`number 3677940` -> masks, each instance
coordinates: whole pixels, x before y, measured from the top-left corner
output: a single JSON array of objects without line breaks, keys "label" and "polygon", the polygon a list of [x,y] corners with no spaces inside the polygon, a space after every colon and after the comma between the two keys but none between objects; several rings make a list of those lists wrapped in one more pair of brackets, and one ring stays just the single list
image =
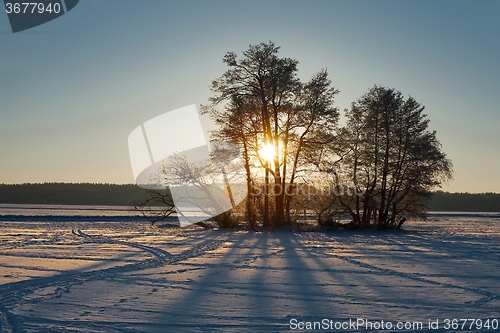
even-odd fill
[{"label": "number 3677940", "polygon": [[50,3],[46,5],[43,3],[29,2],[25,2],[21,3],[5,3],[7,15],[12,13],[17,14],[33,14],[40,13],[38,14],[47,13],[58,13],[61,11],[61,7],[60,3]]}]

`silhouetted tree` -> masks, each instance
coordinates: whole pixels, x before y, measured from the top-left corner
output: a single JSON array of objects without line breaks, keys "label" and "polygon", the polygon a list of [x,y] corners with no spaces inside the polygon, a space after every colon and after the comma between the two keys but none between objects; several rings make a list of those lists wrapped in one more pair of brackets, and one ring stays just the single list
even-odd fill
[{"label": "silhouetted tree", "polygon": [[434,131],[428,129],[429,121],[424,112],[424,107],[411,97],[404,99],[399,91],[379,86],[375,86],[357,101],[353,103],[350,110],[346,110],[347,123],[338,136],[340,141],[334,154],[338,154],[343,174],[337,177],[338,182],[348,181],[353,184],[357,190],[355,194],[343,195],[340,198],[342,204],[352,217],[354,224],[362,227],[374,222],[381,230],[390,226],[401,227],[404,216],[418,214],[424,211],[425,201],[431,190],[452,177],[452,163],[443,151]]},{"label": "silhouetted tree", "polygon": [[[202,109],[222,126],[215,136],[240,145],[245,160],[250,161],[251,157],[258,161],[255,165],[264,170],[264,189],[270,192],[264,194],[263,225],[269,225],[269,205],[271,196],[274,204],[275,222],[278,227],[290,223],[290,205],[292,198],[287,189],[292,188],[298,174],[297,168],[303,161],[305,152],[313,147],[314,143],[319,144],[318,137],[326,137],[323,132],[333,131],[338,119],[338,111],[333,105],[334,96],[338,91],[332,87],[326,71],[319,72],[305,85],[297,77],[297,60],[278,57],[279,48],[272,42],[250,46],[240,60],[233,51],[226,54],[223,61],[229,68],[221,77],[212,83],[213,96],[210,100],[211,104]],[[271,146],[274,151],[274,157],[270,160],[260,157],[259,150],[266,146]],[[255,180],[250,171],[250,162],[247,163],[248,189],[253,191],[252,184]],[[251,216],[251,203],[247,207]],[[269,176],[273,186],[269,187]]]},{"label": "silhouetted tree", "polygon": [[138,211],[139,213],[153,225],[157,222],[162,221],[176,212],[175,207],[170,191],[166,188],[165,190],[156,189],[158,190],[146,189],[147,197],[140,200],[135,199],[134,206],[134,210]]}]

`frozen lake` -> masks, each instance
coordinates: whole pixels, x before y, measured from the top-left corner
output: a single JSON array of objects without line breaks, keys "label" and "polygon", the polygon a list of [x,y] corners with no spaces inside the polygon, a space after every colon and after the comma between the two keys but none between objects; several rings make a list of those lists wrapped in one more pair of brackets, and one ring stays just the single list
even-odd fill
[{"label": "frozen lake", "polygon": [[[285,332],[316,323],[324,325],[320,331],[373,331],[378,325],[391,323],[393,332],[419,331],[428,330],[429,321],[439,324],[434,332],[477,331],[478,325],[489,325],[492,332],[500,316],[500,213],[434,213],[425,222],[408,221],[403,231],[333,231],[299,232],[288,229],[262,232],[207,230],[198,227],[178,228],[171,222],[152,227],[126,207],[109,207],[0,205],[0,332],[273,332]],[[471,319],[463,327],[453,329],[451,319]],[[360,323],[356,328],[344,326],[349,320]]]}]

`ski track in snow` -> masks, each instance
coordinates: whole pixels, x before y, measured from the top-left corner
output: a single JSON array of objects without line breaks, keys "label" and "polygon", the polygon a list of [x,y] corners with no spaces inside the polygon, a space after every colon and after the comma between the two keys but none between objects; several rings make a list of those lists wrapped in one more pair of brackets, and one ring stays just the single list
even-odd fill
[{"label": "ski track in snow", "polygon": [[[197,244],[192,248],[177,255],[173,255],[166,251],[158,248],[152,247],[137,243],[117,240],[109,237],[90,235],[78,229],[71,231],[73,235],[83,238],[89,242],[100,244],[120,244],[139,249],[152,255],[152,258],[141,262],[99,270],[94,270],[86,272],[71,272],[53,276],[45,277],[3,285],[0,285],[0,310],[2,314],[3,324],[1,332],[5,331],[22,332],[22,322],[19,321],[17,316],[8,310],[10,306],[20,303],[24,297],[42,288],[55,287],[55,297],[61,297],[62,293],[68,293],[73,285],[82,284],[96,280],[102,280],[129,272],[138,271],[156,268],[203,255],[205,252],[217,249],[223,243],[219,240],[213,240],[209,239]],[[89,323],[86,323],[82,327],[89,329]],[[72,321],[70,326],[75,325]],[[29,245],[28,241],[25,245]]]},{"label": "ski track in snow", "polygon": [[[391,277],[398,276],[407,279],[447,288],[457,289],[473,293],[481,296],[481,298],[471,303],[471,305],[475,305],[480,306],[485,303],[499,299],[500,299],[500,296],[494,293],[489,292],[486,290],[453,284],[440,282],[427,278],[425,274],[402,272],[397,270],[376,266],[359,260],[353,259],[350,257],[337,254],[331,250],[323,250],[318,247],[310,247],[311,252],[321,255],[332,256],[354,265],[370,270],[372,274],[379,274],[383,276]],[[400,241],[398,245],[403,245]]]},{"label": "ski track in snow", "polygon": [[[500,318],[500,221],[484,216],[455,216],[441,215],[432,223],[410,223],[405,231],[320,231],[313,232],[282,230],[259,232],[168,228],[151,228],[144,224],[106,222],[58,221],[48,222],[46,218],[37,223],[35,218],[13,222],[0,221],[0,268],[20,274],[14,281],[0,284],[0,332],[285,332],[290,331],[289,319],[319,321],[324,318],[341,321],[359,318],[390,321],[418,320],[427,324],[427,319],[464,318]],[[453,332],[442,328],[432,332]]]}]

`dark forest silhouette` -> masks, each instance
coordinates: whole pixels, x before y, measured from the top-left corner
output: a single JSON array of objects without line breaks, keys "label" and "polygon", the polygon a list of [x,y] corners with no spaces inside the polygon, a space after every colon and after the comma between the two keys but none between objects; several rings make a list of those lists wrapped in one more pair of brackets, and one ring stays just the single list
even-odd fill
[{"label": "dark forest silhouette", "polygon": [[[129,206],[134,205],[135,201],[148,198],[147,191],[133,184],[120,185],[114,184],[68,183],[44,183],[42,184],[0,184],[0,204],[41,204],[64,205],[76,205]],[[429,199],[428,206],[429,211],[483,212],[500,212],[500,194],[494,193],[452,193],[440,191],[435,191]]]}]

